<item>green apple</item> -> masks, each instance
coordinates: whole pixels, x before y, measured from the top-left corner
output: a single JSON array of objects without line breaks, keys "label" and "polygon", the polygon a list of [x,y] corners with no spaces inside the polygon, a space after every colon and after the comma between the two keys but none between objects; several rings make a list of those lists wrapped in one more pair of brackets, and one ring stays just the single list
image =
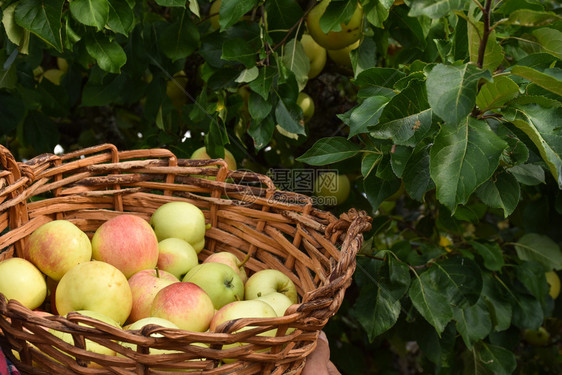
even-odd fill
[{"label": "green apple", "polygon": [[180,110],[189,98],[185,91],[187,85],[188,79],[184,71],[183,70],[174,74],[172,78],[167,81],[166,88],[166,94],[170,99],[174,107],[178,110]]},{"label": "green apple", "polygon": [[359,2],[348,24],[340,23],[341,31],[332,31],[325,33],[321,28],[320,23],[320,19],[325,12],[331,0],[322,0],[307,14],[306,23],[308,31],[317,43],[327,49],[341,49],[352,44],[361,38],[362,33],[363,11]]},{"label": "green apple", "polygon": [[111,264],[120,270],[128,278],[136,272],[145,269],[152,269],[157,266],[158,256],[158,241],[153,229],[148,222],[140,217],[129,214],[122,214],[108,220],[98,227],[92,238],[92,259],[102,261]]},{"label": "green apple", "polygon": [[203,262],[204,263],[214,262],[218,263],[222,263],[227,265],[237,272],[241,279],[244,284],[247,279],[247,274],[244,265],[245,261],[240,262],[236,255],[226,251],[221,251],[223,252],[214,253],[207,257]]},{"label": "green apple", "polygon": [[298,302],[298,296],[295,284],[287,275],[280,271],[275,269],[265,269],[257,272],[248,278],[245,285],[245,296],[246,300],[253,300],[271,293],[278,292],[287,296],[293,304]]},{"label": "green apple", "polygon": [[315,109],[315,105],[313,100],[307,93],[303,92],[299,92],[297,99],[297,103],[301,108],[303,112],[303,119],[305,123],[309,121],[312,116],[314,115]]},{"label": "green apple", "polygon": [[203,248],[206,228],[205,223],[205,217],[202,211],[196,206],[188,202],[178,201],[164,203],[154,211],[150,219],[150,223],[154,230],[159,241],[169,238],[179,238],[189,243],[199,253]]},{"label": "green apple", "polygon": [[161,270],[166,271],[174,275],[176,278],[181,279],[187,272],[199,263],[197,253],[193,247],[183,239],[170,237],[163,240],[158,243],[159,253],[157,267]]},{"label": "green apple", "polygon": [[[211,159],[211,157],[207,152],[205,146],[202,146],[194,151],[191,156],[190,159],[201,160],[206,160]],[[225,153],[224,159],[226,162],[230,170],[236,170],[237,168],[237,164],[236,160],[234,156],[228,149],[224,149],[224,153]]]},{"label": "green apple", "polygon": [[[97,311],[87,310],[78,310],[74,312],[100,321],[115,327],[121,328],[121,325],[113,319]],[[85,339],[85,347],[89,352],[110,356],[114,356],[117,354],[114,350],[89,339]],[[49,332],[53,335],[74,346],[74,340],[71,333],[50,329]],[[102,368],[103,366],[93,361],[88,363],[87,367],[92,368]],[[94,327],[85,323],[79,322],[79,325],[87,327]],[[68,313],[64,315],[68,318]]]},{"label": "green apple", "polygon": [[319,75],[324,68],[326,64],[327,58],[327,52],[325,48],[320,45],[314,40],[310,34],[304,33],[301,38],[301,43],[308,58],[310,62],[310,69],[308,73],[308,78],[310,79],[314,78]]},{"label": "green apple", "polygon": [[222,1],[220,0],[216,0],[212,2],[212,3],[209,10],[209,20],[211,24],[211,29],[214,30],[218,30],[220,27],[219,19],[220,15],[219,14]]},{"label": "green apple", "polygon": [[121,271],[111,264],[100,261],[93,260],[88,262],[81,263],[73,267],[62,277],[57,286],[55,299],[57,312],[61,315],[65,315],[71,311],[84,310],[96,311],[107,316],[121,325],[126,321],[132,308],[132,294],[126,277]]},{"label": "green apple", "polygon": [[523,335],[524,339],[530,344],[534,346],[544,346],[548,343],[550,336],[549,332],[545,328],[541,326],[538,330],[534,330],[528,329],[524,330]]},{"label": "green apple", "polygon": [[127,280],[132,294],[132,307],[127,322],[135,322],[139,320],[150,316],[151,306],[155,295],[163,288],[175,282],[179,282],[179,279],[174,275],[163,270],[147,269],[136,272]]},{"label": "green apple", "polygon": [[202,288],[193,283],[187,282],[177,282],[163,288],[156,294],[151,307],[151,316],[162,318],[170,321],[175,324],[181,329],[198,332],[203,332],[207,330],[215,312],[212,300],[205,292]]},{"label": "green apple", "polygon": [[226,264],[213,262],[209,262],[200,264],[191,269],[184,277],[182,281],[194,283],[203,289],[209,296],[213,302],[214,307],[218,310],[223,306],[234,301],[244,299],[244,284],[236,271]]},{"label": "green apple", "polygon": [[318,203],[322,205],[327,205],[329,206],[338,205],[344,202],[349,197],[351,186],[350,181],[347,175],[334,172],[326,172],[319,175],[314,184],[314,192],[317,197],[321,198]]},{"label": "green apple", "polygon": [[47,287],[45,277],[35,265],[25,259],[15,257],[4,260],[0,262],[0,293],[4,295],[8,300],[13,299],[18,301],[25,306],[32,310],[40,306],[44,301],[47,295]]},{"label": "green apple", "polygon": [[257,300],[263,301],[267,303],[274,309],[278,317],[284,316],[286,310],[290,306],[294,304],[290,298],[284,294],[277,292],[273,292],[261,296],[256,299]]},{"label": "green apple", "polygon": [[[270,305],[263,301],[257,300],[244,300],[242,301],[234,301],[224,306],[216,312],[210,324],[209,331],[216,332],[218,327],[223,323],[232,320],[243,318],[274,318],[278,316]],[[235,343],[222,345],[222,349],[226,349],[235,347],[245,345],[243,342],[237,342]],[[259,334],[261,336],[265,336],[274,337],[277,332],[276,328]],[[255,328],[255,326],[247,326],[239,330],[241,331]],[[226,363],[233,362],[233,359],[222,359]],[[239,332],[238,330],[232,333]]]},{"label": "green apple", "polygon": [[73,223],[66,220],[55,220],[44,224],[38,228],[30,235],[26,252],[26,257],[39,268],[39,270],[54,280],[60,280],[65,273],[78,263],[90,261],[92,254],[92,248],[89,237]]}]

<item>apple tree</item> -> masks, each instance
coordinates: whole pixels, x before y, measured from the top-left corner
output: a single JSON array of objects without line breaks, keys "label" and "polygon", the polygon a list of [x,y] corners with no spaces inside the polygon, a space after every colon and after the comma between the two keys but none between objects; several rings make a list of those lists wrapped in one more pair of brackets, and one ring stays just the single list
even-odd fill
[{"label": "apple tree", "polygon": [[[373,218],[373,226],[357,258],[357,270],[342,307],[326,327],[334,361],[344,374],[388,373],[557,374],[561,372],[562,305],[544,275],[559,275],[562,268],[562,6],[555,0],[337,0],[319,2],[298,0],[72,0],[5,0],[0,3],[0,142],[22,160],[61,146],[66,151],[110,141],[122,149],[164,147],[185,158],[204,144],[209,155],[222,158],[229,149],[240,167],[260,172],[337,170],[350,180],[350,193],[342,204],[322,207],[338,214],[354,207],[366,210]],[[304,93],[315,106],[303,105]]]}]

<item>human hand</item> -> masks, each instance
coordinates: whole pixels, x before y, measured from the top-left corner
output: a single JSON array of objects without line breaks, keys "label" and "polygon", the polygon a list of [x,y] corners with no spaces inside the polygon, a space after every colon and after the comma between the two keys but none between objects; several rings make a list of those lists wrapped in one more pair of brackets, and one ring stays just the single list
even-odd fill
[{"label": "human hand", "polygon": [[341,374],[330,360],[330,350],[327,338],[323,331],[321,331],[317,342],[317,346],[313,352],[307,357],[306,363],[302,373],[302,375],[341,375]]}]

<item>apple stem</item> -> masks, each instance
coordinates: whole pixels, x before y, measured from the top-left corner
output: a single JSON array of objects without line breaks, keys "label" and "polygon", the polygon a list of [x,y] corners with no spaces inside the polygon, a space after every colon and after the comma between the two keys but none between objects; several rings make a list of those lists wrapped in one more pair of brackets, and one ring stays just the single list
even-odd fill
[{"label": "apple stem", "polygon": [[157,279],[158,278],[160,278],[159,268],[157,267],[155,267],[155,271]]},{"label": "apple stem", "polygon": [[252,254],[248,253],[242,262],[238,264],[238,268],[240,268],[244,266],[249,259],[250,259],[251,255]]}]

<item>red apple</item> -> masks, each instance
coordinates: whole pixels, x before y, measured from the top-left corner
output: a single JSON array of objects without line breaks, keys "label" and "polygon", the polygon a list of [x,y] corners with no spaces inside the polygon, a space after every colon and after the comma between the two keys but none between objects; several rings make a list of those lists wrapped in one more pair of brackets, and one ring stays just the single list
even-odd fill
[{"label": "red apple", "polygon": [[156,294],[151,307],[151,316],[162,318],[170,321],[175,324],[181,329],[198,332],[203,332],[207,330],[215,312],[212,300],[205,292],[205,291],[195,284],[188,282],[178,282],[167,286],[162,289]]},{"label": "red apple", "polygon": [[135,322],[143,318],[149,317],[153,299],[160,290],[166,286],[179,281],[174,275],[162,270],[146,269],[137,272],[130,277],[128,281],[132,294],[133,302],[132,309],[127,322]]},{"label": "red apple", "polygon": [[198,264],[198,256],[196,250],[186,241],[182,239],[170,237],[163,240],[158,243],[159,253],[158,261],[157,265],[159,269],[169,272],[179,279],[183,277],[186,273]]},{"label": "red apple", "polygon": [[126,214],[122,214],[106,221],[97,229],[92,239],[92,259],[99,260],[111,264],[120,270],[127,278],[131,277],[134,273],[144,269],[152,269],[157,266],[158,256],[158,243],[157,238],[152,228],[147,221],[137,216]]}]

